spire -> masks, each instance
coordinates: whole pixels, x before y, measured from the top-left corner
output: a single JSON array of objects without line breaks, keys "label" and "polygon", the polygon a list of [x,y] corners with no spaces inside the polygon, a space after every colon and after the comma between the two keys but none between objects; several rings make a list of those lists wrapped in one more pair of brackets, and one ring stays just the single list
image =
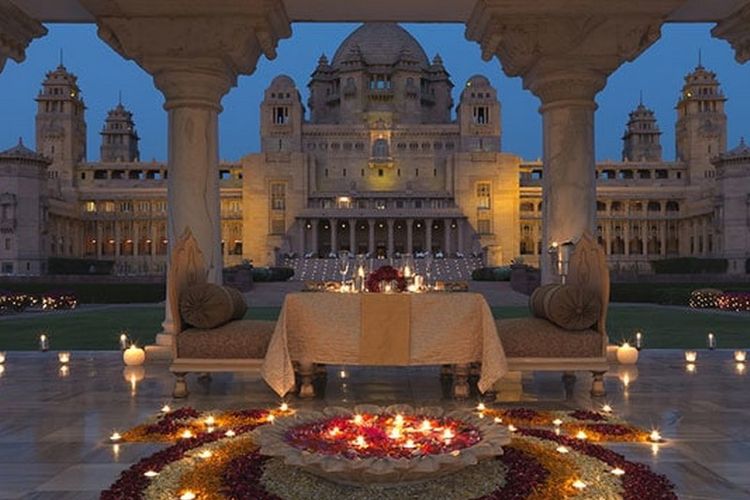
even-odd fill
[{"label": "spire", "polygon": [[700,47],[698,50],[698,64],[697,68],[703,68],[702,61],[702,50]]},{"label": "spire", "polygon": [[122,92],[120,89],[118,92],[118,106],[122,107]]},{"label": "spire", "polygon": [[643,91],[641,88],[639,95],[639,106],[643,106]]},{"label": "spire", "polygon": [[[18,145],[19,146],[23,146],[23,141],[22,136],[19,136]],[[743,142],[744,142],[744,137],[740,140]]]},{"label": "spire", "polygon": [[59,66],[63,67],[63,48],[60,48],[59,51]]}]

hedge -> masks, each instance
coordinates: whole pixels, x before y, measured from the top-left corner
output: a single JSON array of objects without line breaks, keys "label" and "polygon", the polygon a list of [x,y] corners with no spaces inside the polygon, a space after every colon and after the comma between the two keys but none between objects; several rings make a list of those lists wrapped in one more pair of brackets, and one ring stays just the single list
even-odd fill
[{"label": "hedge", "polygon": [[[656,303],[656,304],[689,306],[691,294],[694,290],[702,288],[714,288],[716,284],[695,282],[697,283],[611,283],[611,292],[610,301],[616,302]],[[723,289],[738,291],[750,291],[750,283],[721,283]]]},{"label": "hedge", "polygon": [[96,303],[100,304],[107,303],[149,303],[160,302],[165,299],[165,283],[75,283],[33,282],[29,283],[15,282],[0,282],[0,289],[7,290],[11,292],[30,294],[43,294],[53,290],[58,290],[62,286],[78,298],[79,303]]},{"label": "hedge", "polygon": [[114,261],[107,260],[85,259],[77,259],[52,257],[48,259],[48,273],[55,275],[106,275],[111,274],[114,266]]},{"label": "hedge", "polygon": [[484,267],[475,269],[472,273],[471,278],[476,281],[510,281],[511,270],[509,266],[503,266],[501,267]]},{"label": "hedge", "polygon": [[726,273],[728,266],[728,259],[722,259],[702,258],[688,257],[674,258],[652,261],[651,264],[656,274],[721,274]]},{"label": "hedge", "polygon": [[287,281],[294,275],[294,271],[292,268],[284,267],[261,267],[261,268],[252,268],[252,276],[254,282],[274,282]]}]

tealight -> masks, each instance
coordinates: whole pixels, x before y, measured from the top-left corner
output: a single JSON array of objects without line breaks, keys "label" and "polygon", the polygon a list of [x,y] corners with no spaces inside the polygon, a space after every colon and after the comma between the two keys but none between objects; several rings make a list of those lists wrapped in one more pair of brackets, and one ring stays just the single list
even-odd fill
[{"label": "tealight", "polygon": [[569,453],[569,449],[567,447],[563,446],[558,446],[556,449],[557,452],[561,454],[565,454]]},{"label": "tealight", "polygon": [[610,471],[613,475],[617,476],[621,476],[625,474],[625,471],[622,469],[618,467],[616,467]]},{"label": "tealight", "polygon": [[205,425],[209,426],[213,426],[215,423],[215,418],[211,415],[210,415],[204,420]]},{"label": "tealight", "polygon": [[403,447],[408,449],[412,449],[416,447],[416,446],[413,440],[412,439],[408,439],[404,444]]},{"label": "tealight", "polygon": [[198,454],[198,457],[203,459],[207,459],[213,456],[213,453],[209,450],[205,450]]},{"label": "tealight", "polygon": [[361,436],[357,436],[354,442],[355,445],[359,447],[363,448],[367,447],[367,443],[364,437],[360,435]]},{"label": "tealight", "polygon": [[746,351],[742,350],[736,350],[738,351],[734,351],[734,360],[739,363],[743,363],[746,361],[747,357]]},{"label": "tealight", "polygon": [[279,410],[282,412],[286,412],[289,411],[289,407],[288,403],[284,402],[279,406]]},{"label": "tealight", "polygon": [[4,351],[0,351],[0,364],[4,363],[6,358],[6,353]]},{"label": "tealight", "polygon": [[608,413],[608,414],[613,412],[613,408],[608,404],[606,404],[602,406],[602,410],[604,413]]},{"label": "tealight", "polygon": [[577,432],[575,438],[581,440],[586,440],[588,436],[587,435],[583,430],[581,430]]},{"label": "tealight", "polygon": [[431,430],[432,428],[430,421],[425,419],[426,420],[423,420],[421,424],[420,429],[423,432],[427,432]]},{"label": "tealight", "polygon": [[686,370],[687,372],[692,374],[696,372],[696,365],[693,363],[688,363],[686,366]]},{"label": "tealight", "polygon": [[442,436],[444,440],[449,440],[454,438],[455,436],[454,432],[451,429],[447,428],[443,431],[443,432]]},{"label": "tealight", "polygon": [[354,414],[353,420],[354,424],[358,425],[362,425],[364,421],[364,419],[362,415],[360,414],[356,414],[355,416]]},{"label": "tealight", "polygon": [[113,432],[111,436],[110,435],[110,440],[114,442],[118,441],[121,439],[121,435],[117,432]]},{"label": "tealight", "polygon": [[273,414],[269,414],[266,419],[268,422],[273,423],[275,420],[275,416]]},{"label": "tealight", "polygon": [[225,432],[225,436],[228,437],[233,437],[237,434],[232,430],[230,429]]},{"label": "tealight", "polygon": [[572,483],[572,485],[573,487],[579,490],[582,490],[586,488],[587,486],[588,485],[584,482],[580,480],[577,480]]},{"label": "tealight", "polygon": [[338,426],[334,426],[329,432],[329,435],[333,437],[337,436],[341,432]]},{"label": "tealight", "polygon": [[502,423],[502,418],[498,417],[494,417],[494,422],[498,424]]},{"label": "tealight", "polygon": [[165,404],[160,410],[163,413],[169,413],[171,412],[171,408],[170,406]]},{"label": "tealight", "polygon": [[649,435],[649,440],[653,442],[659,442],[663,439],[658,431],[658,430],[653,430]]},{"label": "tealight", "polygon": [[399,426],[403,426],[404,422],[404,418],[401,414],[397,414],[394,419],[394,425]]},{"label": "tealight", "polygon": [[143,475],[148,478],[152,478],[157,476],[159,473],[155,471],[151,470],[147,470]]},{"label": "tealight", "polygon": [[[746,364],[744,363],[736,363],[735,367],[737,372],[741,375],[742,374],[745,372],[746,368]],[[1,369],[1,365],[0,367]]]},{"label": "tealight", "polygon": [[479,411],[482,412],[486,410],[486,408],[485,404],[480,402],[477,406],[476,408],[478,412]]},{"label": "tealight", "polygon": [[561,419],[557,418],[558,419],[553,420],[553,422],[552,422],[555,427],[558,427],[562,425],[563,421]]},{"label": "tealight", "polygon": [[517,427],[513,426],[515,425],[510,424],[509,426],[508,424],[508,431],[511,432],[515,432],[517,431]]},{"label": "tealight", "polygon": [[189,439],[194,437],[193,433],[189,430],[186,429],[186,430],[181,433],[180,437],[184,439]]},{"label": "tealight", "polygon": [[197,498],[196,494],[189,490],[184,492],[183,493],[179,498],[181,500],[194,500]]},{"label": "tealight", "polygon": [[697,352],[695,351],[685,351],[684,355],[685,359],[686,362],[691,363],[695,363],[697,359]]}]

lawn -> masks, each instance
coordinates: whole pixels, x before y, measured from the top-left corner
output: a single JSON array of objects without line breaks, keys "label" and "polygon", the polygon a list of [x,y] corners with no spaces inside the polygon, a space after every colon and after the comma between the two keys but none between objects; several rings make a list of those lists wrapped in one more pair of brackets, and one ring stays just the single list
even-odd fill
[{"label": "lawn", "polygon": [[[127,329],[131,337],[141,345],[153,342],[163,317],[163,309],[159,306],[107,306],[92,311],[80,310],[63,313],[35,313],[20,317],[0,320],[0,350],[33,350],[37,348],[37,338],[40,331],[46,330],[50,337],[51,349],[82,350],[108,350],[117,348],[117,335],[120,330]],[[750,348],[750,315],[697,311],[687,309],[649,305],[632,306],[615,304],[609,308],[608,329],[611,341],[616,342],[629,338],[638,330],[643,331],[647,348],[704,348],[707,333],[712,331],[716,334],[720,348]],[[279,307],[250,308],[245,318],[275,320],[279,313]],[[495,307],[492,312],[496,318],[522,317],[528,315],[527,307]]]}]

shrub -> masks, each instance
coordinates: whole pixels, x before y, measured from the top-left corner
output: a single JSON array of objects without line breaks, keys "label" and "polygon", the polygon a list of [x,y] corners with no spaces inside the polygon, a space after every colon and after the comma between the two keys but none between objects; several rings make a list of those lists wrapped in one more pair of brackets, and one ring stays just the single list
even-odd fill
[{"label": "shrub", "polygon": [[750,311],[750,292],[724,292],[717,300],[717,307],[722,310],[735,311]]},{"label": "shrub", "polygon": [[90,259],[78,259],[53,257],[48,259],[48,273],[55,275],[106,275],[111,274],[114,266],[114,261]]},{"label": "shrub", "polygon": [[675,258],[651,261],[652,268],[656,274],[704,274],[708,273],[715,274],[722,274],[726,272],[728,267],[728,259],[722,259],[698,258],[691,257]]},{"label": "shrub", "polygon": [[509,266],[502,266],[500,267],[486,267],[478,268],[473,271],[471,276],[474,281],[510,281],[511,270]]},{"label": "shrub", "polygon": [[266,267],[262,268],[253,268],[252,270],[253,282],[276,282],[287,281],[294,275],[294,271],[292,268],[284,267]]},{"label": "shrub", "polygon": [[696,289],[691,293],[688,304],[692,308],[716,308],[718,299],[724,293],[720,290],[711,288]]}]

